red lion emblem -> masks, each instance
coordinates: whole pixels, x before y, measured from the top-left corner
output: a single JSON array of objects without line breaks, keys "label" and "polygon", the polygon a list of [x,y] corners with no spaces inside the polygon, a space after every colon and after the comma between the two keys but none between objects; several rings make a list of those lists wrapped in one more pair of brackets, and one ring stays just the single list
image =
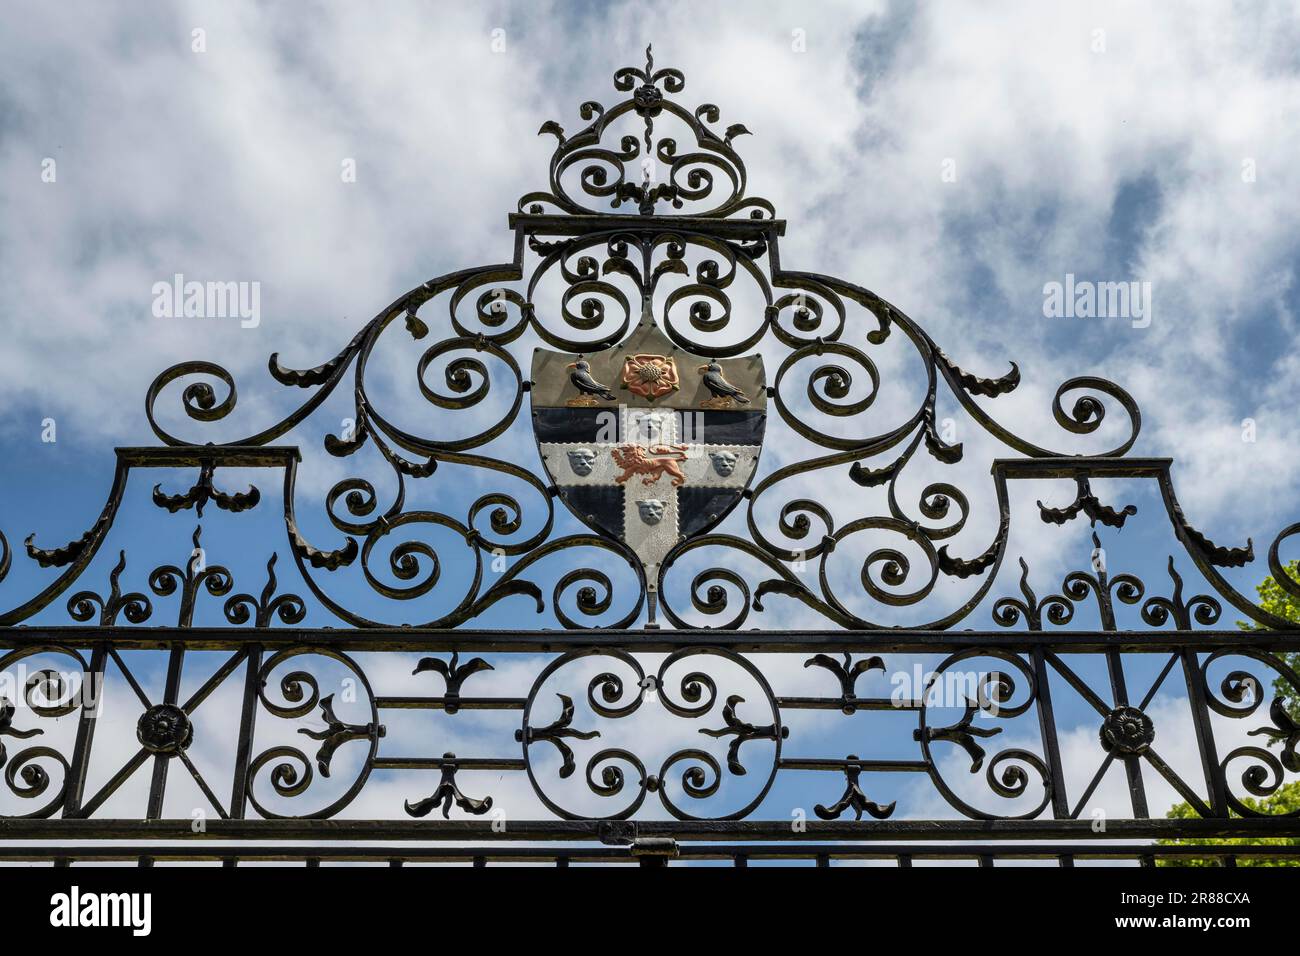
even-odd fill
[{"label": "red lion emblem", "polygon": [[611,455],[616,465],[623,469],[623,473],[614,479],[616,483],[623,484],[633,477],[641,475],[645,485],[653,484],[664,474],[670,475],[672,486],[677,487],[686,483],[686,477],[680,467],[680,462],[686,460],[686,445],[655,445],[648,448],[635,444],[627,444],[611,449]]}]

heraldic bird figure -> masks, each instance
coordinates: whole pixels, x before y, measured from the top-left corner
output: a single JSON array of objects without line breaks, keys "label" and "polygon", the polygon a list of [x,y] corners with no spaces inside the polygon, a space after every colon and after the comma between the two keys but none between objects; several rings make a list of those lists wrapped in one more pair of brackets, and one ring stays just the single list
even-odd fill
[{"label": "heraldic bird figure", "polygon": [[743,391],[727,381],[719,364],[714,360],[705,365],[701,365],[698,370],[703,376],[703,383],[713,396],[705,404],[711,407],[723,408],[731,406],[733,402],[743,404],[748,404],[750,400]]},{"label": "heraldic bird figure", "polygon": [[568,401],[567,406],[588,406],[596,404],[596,395],[607,401],[615,401],[616,397],[607,386],[598,382],[591,376],[589,363],[583,359],[569,364],[566,368],[573,369],[570,375],[570,380],[582,395]]}]

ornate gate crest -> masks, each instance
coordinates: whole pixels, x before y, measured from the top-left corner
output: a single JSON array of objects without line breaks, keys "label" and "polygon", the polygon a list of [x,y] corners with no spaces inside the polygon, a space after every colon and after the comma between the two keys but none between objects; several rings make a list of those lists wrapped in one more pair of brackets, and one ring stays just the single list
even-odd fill
[{"label": "ornate gate crest", "polygon": [[577,517],[595,531],[626,543],[641,561],[651,582],[674,544],[715,527],[739,501],[757,466],[766,420],[766,384],[761,356],[714,360],[680,351],[651,323],[645,320],[622,346],[590,356],[576,356],[539,348],[534,355],[531,391],[533,426],[544,466],[561,499]]},{"label": "ornate gate crest", "polygon": [[[206,360],[165,369],[145,394],[155,447],[122,447],[103,511],[78,539],[53,541],[1,496],[0,631],[0,861],[105,859],[629,862],[652,866],[678,860],[999,859],[1184,859],[1300,856],[1300,814],[1259,803],[1300,776],[1300,630],[1224,576],[1247,565],[1299,602],[1300,522],[1285,525],[1266,547],[1217,543],[1190,522],[1175,494],[1170,459],[1132,456],[1142,419],[1136,401],[1118,384],[1083,374],[1058,384],[1032,440],[998,420],[1022,369],[984,378],[958,365],[918,320],[853,280],[782,264],[783,219],[749,188],[736,140],[749,132],[713,105],[681,106],[682,72],[647,63],[615,73],[616,104],[582,103],[582,127],[541,126],[556,142],[545,188],[524,194],[509,220],[515,258],[435,276],[396,297],[318,366],[269,360],[270,378],[300,397],[278,422],[230,429],[222,444],[205,428],[241,416],[233,374]],[[296,485],[308,419],[331,397],[351,392],[350,427],[321,443],[348,470],[320,500]],[[113,535],[128,489],[147,488],[172,538],[155,568]],[[409,351],[423,404],[403,419],[367,380],[379,341]],[[1005,448],[973,487],[948,470],[979,447],[945,438],[939,402]],[[1128,562],[1133,495],[1171,544],[1154,580]],[[1016,528],[1073,541],[1078,562],[1056,586],[1011,537]],[[203,526],[268,512],[284,533],[223,546]],[[170,799],[189,779],[208,819],[201,834]],[[754,476],[770,425],[772,447],[810,450]],[[113,724],[71,690],[104,686]],[[1107,799],[1105,834],[1093,827],[1104,782],[1128,786]],[[1026,508],[1025,481],[1050,483],[1035,508]],[[1261,627],[1246,633],[1231,625],[1224,603]],[[527,408],[539,455],[519,445]],[[594,532],[572,533],[559,501]],[[221,721],[220,691],[243,703]],[[1151,843],[1229,837],[1231,845]],[[1189,815],[1164,818],[1171,793]],[[435,739],[419,712],[439,713]],[[797,831],[791,812],[813,811]]]}]

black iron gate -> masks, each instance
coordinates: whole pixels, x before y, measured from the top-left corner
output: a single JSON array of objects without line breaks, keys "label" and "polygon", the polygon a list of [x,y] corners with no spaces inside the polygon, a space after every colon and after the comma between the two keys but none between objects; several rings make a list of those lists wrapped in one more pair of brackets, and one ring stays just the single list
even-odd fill
[{"label": "black iron gate", "polygon": [[[1253,546],[1221,548],[1189,524],[1174,493],[1169,460],[1126,457],[1139,435],[1139,409],[1124,389],[1099,377],[1073,377],[1055,390],[1051,416],[1071,436],[1103,435],[1125,416],[1117,441],[1094,453],[1041,447],[998,423],[988,406],[1020,385],[1020,369],[990,380],[962,370],[917,323],[869,290],[827,275],[783,269],[777,248],[786,226],[766,200],[746,196],[746,171],[717,107],[681,108],[682,73],[647,65],[617,72],[618,105],[582,104],[582,129],[541,128],[557,140],[546,190],[525,195],[512,217],[514,259],[433,279],[396,299],[323,366],[298,371],[270,358],[273,379],[312,395],[270,427],[227,441],[180,437],[160,400],[179,379],[184,417],[213,425],[235,412],[235,379],[210,361],[168,368],[148,389],[146,415],[160,446],[122,449],[104,512],[81,539],[49,550],[26,538],[26,558],[56,572],[0,619],[0,763],[5,781],[0,860],[201,860],[626,862],[879,859],[903,865],[925,859],[1216,860],[1293,856],[1298,818],[1260,805],[1300,769],[1293,701],[1300,633],[1244,596],[1223,574],[1256,561]],[[649,560],[641,543],[664,518],[719,496],[651,498],[639,535],[594,529],[540,465],[547,439],[524,410],[537,388],[518,352],[529,345],[573,355],[571,417],[626,404],[587,370],[638,330],[654,327],[672,344],[662,355],[627,356],[625,385],[652,403],[695,373],[675,361],[699,358],[699,404],[730,427],[764,401],[766,466],[696,531],[669,538],[666,558]],[[1072,490],[1070,503],[1036,508],[1043,528],[1088,518],[1093,549],[1055,592],[1039,598],[1027,561],[1005,576],[1017,483],[1046,481]],[[315,526],[298,518],[300,447],[281,443],[350,382],[351,414],[322,447],[343,461],[364,450],[385,469],[387,483],[357,474],[332,483]],[[181,561],[153,569],[139,588],[125,552],[105,552],[133,475],[143,475],[161,512],[188,514]],[[203,546],[203,517],[268,510],[267,480],[282,484],[285,546],[267,545],[262,579],[243,582]],[[1114,569],[1131,507],[1105,505],[1093,487],[1150,488],[1180,549],[1159,586]],[[957,485],[923,476],[964,459],[937,410],[942,391],[979,429],[1021,456],[992,460],[993,514],[981,517]],[[415,367],[430,425],[365,378],[384,340],[431,340]],[[884,429],[867,428],[887,379],[871,353],[902,338],[922,373],[916,401]],[[588,500],[677,485],[669,462],[695,460],[654,446]],[[740,454],[707,442],[716,476],[683,464],[682,487],[722,488]],[[762,352],[776,361],[769,380],[741,388],[733,359]],[[1267,570],[1288,594],[1300,596],[1280,556],[1298,524],[1276,535]],[[1124,807],[1097,797],[1112,770],[1123,779]],[[1186,808],[1172,819],[1149,798],[1154,785]],[[1260,629],[1225,628],[1223,600]],[[0,582],[12,571],[10,542],[0,534]],[[600,451],[576,450],[577,483]],[[108,574],[59,603],[95,566]],[[923,477],[915,508],[904,507],[913,471]],[[686,129],[693,143],[656,134],[656,124]],[[983,522],[983,547],[959,546]],[[1176,693],[1179,720],[1156,701]],[[347,626],[305,625],[313,613]],[[280,589],[292,575],[308,596]]]}]

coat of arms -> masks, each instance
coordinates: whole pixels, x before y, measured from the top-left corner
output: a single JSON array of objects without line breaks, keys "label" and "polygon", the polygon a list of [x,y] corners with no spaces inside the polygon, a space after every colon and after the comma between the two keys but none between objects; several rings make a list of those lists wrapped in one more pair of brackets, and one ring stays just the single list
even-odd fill
[{"label": "coat of arms", "polygon": [[597,354],[576,356],[539,349],[534,355],[531,392],[534,429],[546,472],[569,510],[595,531],[624,541],[639,556],[652,582],[666,554],[680,541],[712,528],[736,505],[755,471],[765,426],[766,390],[762,360],[757,356],[717,360],[688,354],[676,348],[655,326],[642,324],[624,344]]}]

